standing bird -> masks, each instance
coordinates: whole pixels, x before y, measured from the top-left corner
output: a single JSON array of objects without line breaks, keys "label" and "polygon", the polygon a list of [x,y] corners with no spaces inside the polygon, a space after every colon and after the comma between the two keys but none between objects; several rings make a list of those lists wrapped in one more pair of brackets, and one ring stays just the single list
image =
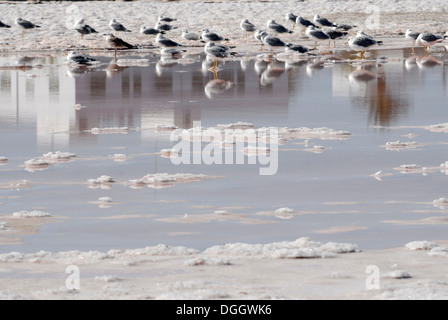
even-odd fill
[{"label": "standing bird", "polygon": [[273,50],[273,47],[285,47],[286,45],[287,44],[280,39],[274,36],[269,35],[267,32],[263,32],[265,33],[262,33],[261,38],[264,44],[270,47],[271,51]]},{"label": "standing bird", "polygon": [[9,28],[12,26],[3,23],[3,22],[0,21],[0,28]]},{"label": "standing bird", "polygon": [[189,31],[185,30],[186,29],[182,30],[182,34],[181,35],[182,39],[189,41],[197,41],[201,39],[201,38],[197,33],[191,32],[187,32]]},{"label": "standing bird", "polygon": [[142,26],[140,29],[140,33],[142,34],[151,35],[162,34],[166,33],[164,31],[154,28],[149,28],[145,26]]},{"label": "standing bird", "polygon": [[223,37],[215,33],[211,32],[207,29],[202,29],[201,35],[202,39],[203,40],[207,42],[215,42],[224,41],[222,40],[228,41],[229,39]]},{"label": "standing bird", "polygon": [[229,55],[234,53],[229,52],[230,48],[228,46],[220,45],[215,44],[213,41],[209,41],[204,47],[204,52],[208,55],[206,56],[210,56],[214,59],[214,63],[211,69],[215,70],[218,64],[218,58],[225,58],[229,56]]},{"label": "standing bird", "polygon": [[161,34],[158,34],[156,38],[156,43],[160,45],[162,47],[179,47],[184,46],[170,39],[166,38]]},{"label": "standing bird", "polygon": [[364,54],[368,49],[369,48],[376,45],[382,45],[382,41],[378,41],[367,35],[366,35],[362,32],[358,32],[356,36],[353,36],[348,39],[347,42],[352,49],[361,52],[360,59],[364,59]]},{"label": "standing bird", "polygon": [[316,27],[310,26],[308,26],[305,32],[308,37],[309,38],[315,41],[315,45],[313,49],[316,49],[317,45],[317,41],[325,40],[329,40],[330,38],[330,36],[329,36],[322,31],[315,28]]},{"label": "standing bird", "polygon": [[25,30],[29,29],[40,28],[40,26],[33,23],[29,21],[23,19],[19,17],[15,19],[15,24],[20,27],[22,28],[22,38],[24,37],[25,31]]},{"label": "standing bird", "polygon": [[319,26],[322,27],[337,27],[337,25],[336,25],[328,20],[328,19],[320,17],[319,15],[315,15],[313,19],[314,23]]},{"label": "standing bird", "polygon": [[247,19],[243,19],[240,24],[240,28],[244,31],[245,31],[246,37],[247,39],[247,34],[251,32],[255,32],[257,30],[256,26]]},{"label": "standing bird", "polygon": [[267,23],[267,28],[273,30],[276,34],[281,33],[293,33],[293,32],[289,30],[285,27],[282,25],[278,23],[274,20],[269,20]]},{"label": "standing bird", "polygon": [[115,33],[120,32],[131,32],[131,31],[124,27],[121,23],[117,22],[115,18],[114,18],[109,21],[109,25],[110,29],[114,31]]},{"label": "standing bird", "polygon": [[132,45],[121,39],[114,36],[115,35],[109,34],[107,36],[106,34],[106,39],[110,47],[114,48],[115,50],[115,60],[117,60],[117,49],[134,49],[137,47],[133,45]]},{"label": "standing bird", "polygon": [[88,25],[85,24],[85,20],[82,18],[76,22],[74,26],[75,30],[81,34],[81,39],[83,39],[83,36],[88,34],[97,33],[98,33],[96,30]]},{"label": "standing bird", "polygon": [[285,15],[285,20],[287,21],[291,21],[293,24],[293,30],[294,30],[296,23],[296,19],[299,17],[295,15],[294,14],[290,12]]},{"label": "standing bird", "polygon": [[443,36],[435,35],[431,33],[421,33],[416,40],[416,44],[419,45],[423,46],[425,47],[428,54],[430,53],[431,46],[438,43],[442,42],[444,39],[444,37]]},{"label": "standing bird", "polygon": [[323,28],[322,31],[327,35],[330,37],[329,44],[329,49],[331,45],[331,40],[333,40],[334,42],[334,49],[336,46],[336,39],[346,36],[348,33],[343,31],[339,31],[335,29],[327,28]]},{"label": "standing bird", "polygon": [[297,17],[296,22],[296,24],[300,26],[303,33],[305,31],[307,27],[312,26],[316,28],[318,27],[315,24],[308,20],[303,18],[304,17]]},{"label": "standing bird", "polygon": [[413,30],[407,29],[406,33],[405,34],[405,38],[409,39],[411,40],[413,45],[412,46],[412,52],[415,53],[415,47],[416,41],[420,34],[420,33],[412,31]]}]

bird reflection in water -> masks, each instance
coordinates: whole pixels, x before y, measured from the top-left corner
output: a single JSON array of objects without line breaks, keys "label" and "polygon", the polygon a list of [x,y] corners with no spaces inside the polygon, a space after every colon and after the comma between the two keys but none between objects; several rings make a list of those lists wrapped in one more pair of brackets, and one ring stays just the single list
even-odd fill
[{"label": "bird reflection in water", "polygon": [[119,73],[128,68],[128,67],[121,66],[116,62],[118,61],[114,60],[110,62],[106,69],[106,75],[109,79]]},{"label": "bird reflection in water", "polygon": [[263,87],[264,86],[270,85],[285,72],[285,68],[278,66],[277,66],[272,63],[267,66],[266,70],[264,70],[260,77],[260,83]]},{"label": "bird reflection in water", "polygon": [[381,64],[365,63],[360,66],[348,76],[351,87],[356,86],[355,90],[359,92],[363,86],[365,94],[362,105],[367,105],[369,109],[369,119],[376,126],[388,126],[399,115],[404,113],[408,107],[409,101],[401,94],[407,90],[401,88],[402,84],[398,81],[393,81],[393,79],[389,82],[383,67]]}]

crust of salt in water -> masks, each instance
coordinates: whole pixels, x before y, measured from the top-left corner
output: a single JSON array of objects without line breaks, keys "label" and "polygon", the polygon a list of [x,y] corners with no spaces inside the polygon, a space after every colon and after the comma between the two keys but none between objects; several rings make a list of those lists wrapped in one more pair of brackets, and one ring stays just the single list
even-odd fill
[{"label": "crust of salt in water", "polygon": [[426,127],[424,128],[432,132],[443,133],[448,133],[448,123],[443,123],[439,124],[431,125]]},{"label": "crust of salt in water", "polygon": [[47,217],[51,217],[51,215],[49,213],[35,210],[33,211],[24,211],[14,212],[12,216],[14,217],[21,218],[38,218]]},{"label": "crust of salt in water", "polygon": [[151,63],[149,59],[120,59],[117,61],[117,65],[121,67],[146,67],[150,65]]},{"label": "crust of salt in water", "polygon": [[414,141],[410,142],[404,142],[397,140],[399,141],[392,142],[388,142],[385,144],[385,148],[388,150],[401,151],[399,150],[406,149],[414,149],[419,146],[417,142]]},{"label": "crust of salt in water", "polygon": [[210,177],[203,174],[179,173],[175,174],[163,173],[157,173],[155,174],[148,174],[141,178],[133,180],[129,180],[127,184],[131,187],[138,188],[145,186],[153,188],[161,188],[174,186],[177,183],[183,183],[198,182],[207,179],[217,178],[215,177]]},{"label": "crust of salt in water", "polygon": [[66,162],[70,160],[75,157],[77,156],[73,153],[57,151],[55,152],[51,152],[44,154],[43,154],[42,158],[51,162]]},{"label": "crust of salt in water", "polygon": [[0,156],[0,164],[4,164],[8,162],[8,158],[4,157],[5,156]]}]

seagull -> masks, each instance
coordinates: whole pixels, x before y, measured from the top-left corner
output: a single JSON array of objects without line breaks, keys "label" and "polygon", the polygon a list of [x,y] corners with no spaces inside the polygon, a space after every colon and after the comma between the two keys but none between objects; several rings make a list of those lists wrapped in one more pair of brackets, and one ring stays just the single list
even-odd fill
[{"label": "seagull", "polygon": [[111,29],[116,32],[131,32],[131,31],[124,27],[121,23],[117,22],[115,18],[114,18],[109,21],[109,25],[110,29]]},{"label": "seagull", "polygon": [[82,18],[76,22],[74,26],[75,30],[79,32],[81,35],[81,39],[83,39],[83,36],[87,34],[98,33],[96,30],[88,25],[85,24],[85,20]]},{"label": "seagull", "polygon": [[106,35],[106,39],[110,47],[114,48],[115,50],[115,61],[116,59],[117,49],[134,49],[137,47],[133,45],[132,45],[121,39],[111,34],[107,34],[109,35]]},{"label": "seagull", "polygon": [[435,35],[431,33],[428,33],[424,32],[426,33],[422,33],[417,37],[416,42],[416,44],[419,45],[424,46],[426,49],[427,53],[430,53],[430,47],[435,44],[442,42],[444,39],[444,37],[443,36]]},{"label": "seagull", "polygon": [[24,36],[25,30],[30,29],[39,28],[41,27],[29,21],[23,19],[19,17],[15,19],[15,24],[20,27],[22,28],[22,37]]},{"label": "seagull", "polygon": [[246,39],[247,37],[247,33],[250,32],[255,32],[257,30],[256,26],[247,19],[243,19],[240,24],[240,28],[246,33]]},{"label": "seagull", "polygon": [[367,50],[369,48],[375,45],[382,45],[382,41],[379,41],[375,40],[371,37],[365,34],[361,31],[362,32],[358,32],[356,36],[353,36],[348,39],[346,43],[348,43],[351,48],[357,51],[361,52],[360,60],[364,58],[364,54]]},{"label": "seagull", "polygon": [[298,16],[295,15],[291,12],[290,12],[285,15],[285,20],[287,21],[291,21],[293,24],[293,30],[294,30]]},{"label": "seagull", "polygon": [[286,43],[285,51],[291,51],[302,54],[307,53],[311,50],[310,49],[304,46],[298,44]]},{"label": "seagull", "polygon": [[412,49],[413,54],[415,50],[415,47],[416,41],[420,34],[420,33],[412,31],[413,30],[407,29],[405,34],[405,38],[409,39],[411,40],[413,44]]},{"label": "seagull", "polygon": [[68,53],[67,59],[70,63],[74,63],[80,65],[91,65],[92,63],[96,63],[100,62],[96,59],[86,56],[78,54],[74,51],[72,51]]},{"label": "seagull", "polygon": [[170,47],[166,47],[161,50],[161,55],[168,56],[174,56],[178,55],[183,52],[186,52],[186,50],[178,49]]},{"label": "seagull", "polygon": [[154,28],[149,28],[145,26],[142,26],[140,29],[140,33],[142,34],[151,35],[155,35],[160,33],[162,34],[166,33],[164,31]]},{"label": "seagull", "polygon": [[293,33],[293,32],[289,30],[285,27],[282,25],[278,23],[274,20],[269,20],[267,23],[267,28],[272,30],[276,33]]},{"label": "seagull", "polygon": [[351,25],[345,24],[333,23],[336,25],[336,29],[339,30],[348,31],[357,26],[355,25]]},{"label": "seagull", "polygon": [[163,23],[162,21],[159,21],[155,23],[155,28],[163,31],[170,31],[178,28],[177,26],[173,26],[167,23]]},{"label": "seagull", "polygon": [[324,31],[319,30],[312,26],[308,26],[305,32],[307,36],[311,39],[315,40],[315,45],[313,49],[316,49],[317,45],[317,41],[322,40],[329,40],[330,38],[331,37],[323,32]]},{"label": "seagull", "polygon": [[9,28],[12,26],[3,23],[3,22],[0,21],[0,28]]},{"label": "seagull", "polygon": [[156,38],[156,43],[163,47],[179,47],[184,46],[170,39],[166,38],[161,34],[158,34]]},{"label": "seagull", "polygon": [[280,39],[274,36],[269,35],[267,32],[263,32],[261,36],[261,38],[264,44],[270,47],[272,52],[273,49],[272,48],[275,47],[285,47],[286,45],[287,44]]},{"label": "seagull", "polygon": [[332,40],[334,41],[334,49],[336,46],[336,39],[346,36],[348,34],[347,32],[339,31],[335,29],[327,28],[323,28],[322,30],[325,34],[329,36],[331,40],[330,39],[329,48]]},{"label": "seagull", "polygon": [[218,45],[213,42],[214,41],[209,41],[204,47],[204,52],[208,55],[206,56],[210,56],[214,57],[214,64],[212,68],[211,68],[213,72],[215,70],[218,64],[218,58],[225,58],[232,54],[233,55],[234,53],[229,52],[230,48],[230,47],[223,45]]},{"label": "seagull", "polygon": [[300,25],[302,32],[306,30],[307,27],[312,26],[316,28],[318,27],[315,24],[308,20],[301,17],[297,17],[296,22],[296,24]]},{"label": "seagull", "polygon": [[161,16],[158,17],[158,22],[169,22],[167,23],[175,21],[178,19],[167,17],[165,17],[161,15]]},{"label": "seagull", "polygon": [[337,25],[336,25],[328,20],[328,19],[320,17],[319,15],[315,15],[313,19],[314,23],[319,26],[322,27],[337,27]]},{"label": "seagull", "polygon": [[202,39],[207,42],[215,42],[224,41],[222,40],[228,41],[229,39],[223,37],[215,33],[211,32],[207,29],[202,29],[201,32],[202,32],[201,35]]},{"label": "seagull", "polygon": [[182,34],[181,35],[182,39],[190,41],[196,41],[201,39],[201,38],[197,33],[191,32],[187,32],[189,31],[185,30],[186,29],[182,30]]}]

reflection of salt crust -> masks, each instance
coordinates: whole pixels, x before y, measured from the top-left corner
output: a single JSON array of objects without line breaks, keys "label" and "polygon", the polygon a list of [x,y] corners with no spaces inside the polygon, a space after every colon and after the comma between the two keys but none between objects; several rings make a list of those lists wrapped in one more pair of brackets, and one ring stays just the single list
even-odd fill
[{"label": "reflection of salt crust", "polygon": [[96,184],[109,183],[113,183],[115,182],[112,177],[105,175],[103,175],[96,179],[90,179],[87,181],[91,184]]},{"label": "reflection of salt crust", "polygon": [[6,157],[2,156],[0,156],[0,164],[3,163],[9,162],[8,161],[8,159]]},{"label": "reflection of salt crust", "polygon": [[13,214],[13,217],[29,218],[42,217],[50,217],[52,216],[48,213],[40,211],[22,211],[18,212],[14,212]]},{"label": "reflection of salt crust", "polygon": [[176,174],[160,173],[155,174],[148,174],[140,179],[130,180],[128,182],[129,186],[136,189],[141,187],[146,186],[154,188],[161,188],[173,186],[176,183],[183,183],[194,182],[203,180],[207,178],[207,176],[202,174],[194,175],[196,174],[188,174],[180,173]]},{"label": "reflection of salt crust", "polygon": [[434,206],[442,209],[448,208],[448,199],[444,198],[441,198],[434,200],[433,203]]},{"label": "reflection of salt crust", "polygon": [[111,127],[109,128],[92,128],[90,131],[91,133],[96,135],[101,134],[112,134],[116,133],[123,134],[127,134],[129,130],[129,128],[127,127]]}]

